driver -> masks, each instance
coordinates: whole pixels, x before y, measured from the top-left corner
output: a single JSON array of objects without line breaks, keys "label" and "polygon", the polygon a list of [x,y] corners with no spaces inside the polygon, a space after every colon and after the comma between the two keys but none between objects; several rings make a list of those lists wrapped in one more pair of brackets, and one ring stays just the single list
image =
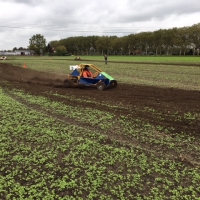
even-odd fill
[{"label": "driver", "polygon": [[84,78],[94,78],[94,76],[92,72],[90,70],[88,65],[87,64],[84,68],[83,75]]}]

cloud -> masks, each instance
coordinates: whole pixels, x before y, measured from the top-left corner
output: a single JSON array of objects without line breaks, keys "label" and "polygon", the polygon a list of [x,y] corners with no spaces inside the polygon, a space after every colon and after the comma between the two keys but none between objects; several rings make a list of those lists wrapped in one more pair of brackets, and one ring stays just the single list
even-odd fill
[{"label": "cloud", "polygon": [[[15,5],[18,4],[23,4],[32,5],[36,5],[40,2],[37,0],[6,0],[7,3],[11,3]],[[42,2],[43,2],[43,0],[39,1]]]},{"label": "cloud", "polygon": [[0,5],[1,9],[0,16],[0,50],[11,49],[14,47],[27,47],[29,44],[29,39],[36,34],[42,34],[48,41],[57,40],[73,36],[106,35],[116,35],[120,37],[126,35],[143,31],[153,31],[162,28],[168,29],[173,27],[192,26],[192,25],[200,22],[200,7],[199,0],[188,1],[176,0],[177,1],[171,0],[166,1],[158,0],[151,0],[147,1],[143,0],[92,0],[76,0],[72,1],[62,0],[5,0],[0,0]]}]

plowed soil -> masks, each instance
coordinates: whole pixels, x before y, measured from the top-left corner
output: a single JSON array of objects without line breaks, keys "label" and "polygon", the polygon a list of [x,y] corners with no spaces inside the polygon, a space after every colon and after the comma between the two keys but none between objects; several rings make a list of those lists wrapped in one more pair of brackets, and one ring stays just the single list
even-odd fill
[{"label": "plowed soil", "polygon": [[[120,105],[122,108],[113,111],[107,107],[100,106],[98,109],[105,111],[109,110],[109,112],[115,112],[119,114],[126,114],[135,118],[139,118],[155,125],[159,125],[166,128],[173,127],[173,132],[178,133],[185,132],[197,136],[200,132],[200,128],[199,119],[195,119],[190,124],[188,120],[176,120],[176,112],[180,116],[184,116],[185,113],[200,113],[200,91],[190,91],[171,88],[161,88],[148,86],[134,85],[130,85],[119,82],[117,88],[113,89],[108,89],[103,91],[99,91],[95,88],[91,88],[87,87],[83,88],[64,88],[63,81],[66,77],[55,75],[14,66],[8,64],[0,63],[0,87],[5,88],[17,88],[34,95],[43,96],[55,101],[64,101],[64,99],[51,94],[55,93],[63,95],[69,95],[80,98],[89,98],[101,102],[105,102],[112,105]],[[81,103],[80,106],[93,107],[97,108],[97,104],[87,103]],[[153,116],[151,112],[144,112],[145,107],[156,111]],[[69,101],[68,104],[78,106],[77,102]]]}]

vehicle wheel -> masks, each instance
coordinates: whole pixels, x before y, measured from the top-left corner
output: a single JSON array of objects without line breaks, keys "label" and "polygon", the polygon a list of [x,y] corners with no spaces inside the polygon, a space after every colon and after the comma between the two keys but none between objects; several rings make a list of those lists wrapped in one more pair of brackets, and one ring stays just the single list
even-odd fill
[{"label": "vehicle wheel", "polygon": [[64,81],[64,85],[67,89],[68,88],[74,87],[74,85],[73,81],[69,79],[65,79]]},{"label": "vehicle wheel", "polygon": [[96,86],[98,90],[104,90],[106,88],[106,84],[103,82],[98,82]]},{"label": "vehicle wheel", "polygon": [[112,80],[110,84],[110,86],[116,88],[118,83],[117,82],[116,80]]}]

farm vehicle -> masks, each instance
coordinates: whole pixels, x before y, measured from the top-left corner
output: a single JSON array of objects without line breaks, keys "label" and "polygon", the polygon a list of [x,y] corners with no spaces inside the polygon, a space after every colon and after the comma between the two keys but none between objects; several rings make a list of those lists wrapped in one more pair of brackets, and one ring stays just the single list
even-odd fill
[{"label": "farm vehicle", "polygon": [[0,60],[4,60],[8,59],[4,56],[2,56],[1,58],[0,56]]}]

